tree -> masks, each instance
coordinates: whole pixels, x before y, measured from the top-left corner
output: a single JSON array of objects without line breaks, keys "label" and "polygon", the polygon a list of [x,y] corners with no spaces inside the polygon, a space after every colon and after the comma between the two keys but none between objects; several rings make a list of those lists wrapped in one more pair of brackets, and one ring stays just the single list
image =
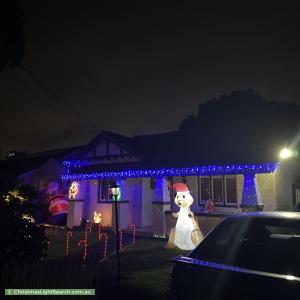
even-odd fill
[{"label": "tree", "polygon": [[18,262],[42,260],[46,255],[48,244],[43,228],[37,226],[34,221],[34,217],[37,210],[37,205],[33,200],[36,195],[36,191],[31,185],[20,185],[14,180],[10,180],[6,179],[0,181],[0,226],[2,229],[2,233],[0,247],[0,267],[6,260],[14,260]]},{"label": "tree", "polygon": [[14,68],[20,66],[23,59],[24,53],[24,45],[23,22],[23,12],[21,8],[17,5],[17,0],[1,0],[0,9],[0,71],[6,68]]},{"label": "tree", "polygon": [[300,106],[296,104],[284,102],[268,101],[260,95],[251,90],[245,90],[241,91],[235,91],[228,95],[223,95],[216,99],[200,104],[196,115],[191,115],[182,122],[179,127],[179,132],[183,133],[187,136],[198,137],[194,144],[197,148],[197,140],[199,149],[207,144],[211,143],[211,148],[222,147],[229,153],[231,151],[235,157],[241,157],[241,162],[244,153],[255,153],[257,158],[261,157],[261,160],[276,160],[279,149],[285,145],[293,144],[295,146],[298,142],[298,134],[300,122]]}]

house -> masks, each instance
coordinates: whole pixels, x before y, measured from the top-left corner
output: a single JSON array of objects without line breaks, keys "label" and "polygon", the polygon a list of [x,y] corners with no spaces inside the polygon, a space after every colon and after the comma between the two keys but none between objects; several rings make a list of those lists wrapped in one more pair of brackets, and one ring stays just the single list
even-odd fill
[{"label": "house", "polygon": [[103,225],[114,226],[114,204],[110,190],[111,185],[118,184],[121,188],[121,195],[118,205],[120,228],[125,229],[134,224],[141,229],[147,230],[158,236],[166,236],[170,223],[170,211],[179,210],[174,204],[174,193],[171,187],[173,183],[182,182],[187,184],[194,199],[192,210],[200,215],[207,201],[211,199],[214,201],[216,216],[250,210],[292,210],[300,194],[295,187],[298,181],[297,174],[297,166],[294,161],[278,163],[275,155],[270,155],[270,149],[263,149],[262,145],[253,146],[244,144],[242,149],[240,145],[218,145],[215,139],[200,139],[180,131],[160,134],[129,137],[105,131],[102,132],[78,151],[75,159],[64,162],[66,168],[62,178],[69,185],[75,181],[78,185],[78,194],[69,201],[68,227],[81,225],[82,219],[93,221],[94,212],[101,212]]},{"label": "house", "polygon": [[[121,195],[118,204],[120,227],[124,230],[134,223],[139,230],[148,231],[159,236],[165,236],[174,222],[170,212],[178,210],[174,202],[174,192],[171,185],[180,181],[187,184],[194,200],[191,210],[197,214],[200,223],[204,220],[213,224],[225,215],[248,210],[291,210],[300,200],[300,180],[298,176],[299,164],[294,160],[278,162],[275,154],[263,145],[247,144],[245,138],[233,145],[223,142],[219,146],[217,141],[202,133],[195,137],[181,131],[149,135],[128,137],[103,130],[99,135],[84,146],[42,152],[7,161],[1,161],[1,173],[10,173],[16,176],[26,184],[32,184],[39,190],[41,199],[44,197],[47,186],[50,181],[62,181],[65,191],[75,181],[79,192],[69,200],[68,227],[72,227],[81,225],[83,219],[93,221],[94,212],[101,213],[103,226],[114,226],[114,204],[110,190],[110,185],[117,184],[121,186]],[[202,213],[208,200],[214,200],[215,214]]]}]

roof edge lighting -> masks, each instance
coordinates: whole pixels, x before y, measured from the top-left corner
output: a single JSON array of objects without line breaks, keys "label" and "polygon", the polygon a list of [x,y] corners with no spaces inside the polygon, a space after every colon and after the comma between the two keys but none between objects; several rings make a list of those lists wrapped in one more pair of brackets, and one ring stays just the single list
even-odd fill
[{"label": "roof edge lighting", "polygon": [[[264,173],[273,173],[278,167],[280,163],[265,163],[263,164],[232,165],[220,166],[213,165],[209,166],[198,166],[186,168],[165,168],[153,170],[133,170],[117,171],[82,173],[71,173],[69,167],[65,174],[63,174],[62,179],[65,180],[88,180],[104,178],[131,178],[154,177],[181,176],[201,176],[224,175],[229,175],[246,174],[253,173],[251,174]],[[71,162],[68,164],[71,165]]]}]

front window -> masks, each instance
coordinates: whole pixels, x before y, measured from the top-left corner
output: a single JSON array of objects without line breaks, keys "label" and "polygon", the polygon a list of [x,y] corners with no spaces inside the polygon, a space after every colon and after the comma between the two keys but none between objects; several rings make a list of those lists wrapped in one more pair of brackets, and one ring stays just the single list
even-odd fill
[{"label": "front window", "polygon": [[212,177],[212,198],[215,203],[223,203],[223,198],[224,200],[223,193],[223,178],[221,177]]},{"label": "front window", "polygon": [[221,205],[236,205],[238,201],[237,198],[237,177],[233,175],[231,176],[204,176],[198,177],[198,204],[204,204],[208,200],[213,200],[214,203]]},{"label": "front window", "polygon": [[98,202],[103,201],[107,201],[112,200],[112,195],[110,187],[113,185],[117,184],[116,183],[115,179],[99,179],[98,184]]}]

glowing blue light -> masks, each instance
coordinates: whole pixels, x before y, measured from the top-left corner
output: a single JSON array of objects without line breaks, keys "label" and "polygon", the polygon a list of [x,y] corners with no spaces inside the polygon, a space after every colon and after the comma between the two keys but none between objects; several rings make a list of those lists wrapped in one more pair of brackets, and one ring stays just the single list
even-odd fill
[{"label": "glowing blue light", "polygon": [[253,164],[251,165],[238,165],[216,166],[196,166],[188,168],[167,168],[147,170],[135,170],[115,171],[101,172],[101,166],[99,166],[99,172],[80,173],[80,169],[81,165],[77,162],[73,164],[72,162],[64,162],[64,164],[67,168],[66,172],[62,177],[63,180],[88,180],[104,178],[133,178],[152,177],[185,176],[202,176],[225,175],[250,174],[265,173],[272,173],[276,170],[279,165],[278,163]]}]

